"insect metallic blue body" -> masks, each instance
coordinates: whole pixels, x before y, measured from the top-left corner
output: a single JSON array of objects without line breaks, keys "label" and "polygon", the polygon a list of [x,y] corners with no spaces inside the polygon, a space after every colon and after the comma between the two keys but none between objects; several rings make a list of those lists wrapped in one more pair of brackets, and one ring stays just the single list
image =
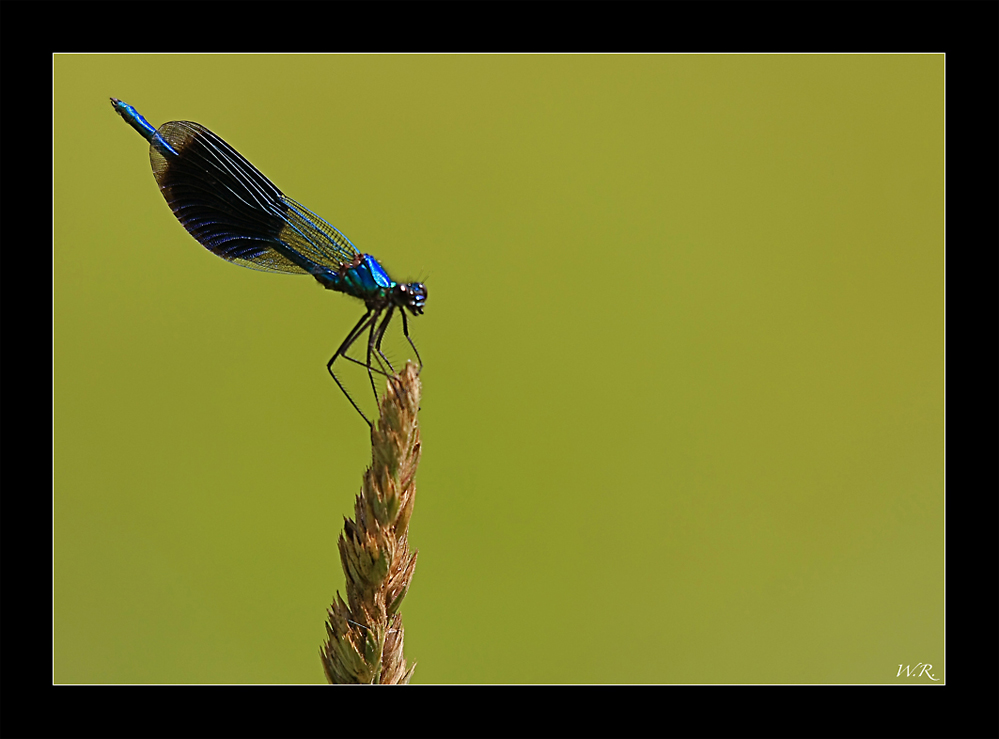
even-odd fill
[{"label": "insect metallic blue body", "polygon": [[[361,299],[367,310],[328,362],[327,369],[348,400],[370,426],[370,422],[332,370],[339,356],[366,367],[373,391],[378,398],[372,372],[387,376],[395,370],[381,349],[383,336],[396,309],[402,317],[403,331],[422,367],[419,354],[410,338],[406,310],[415,315],[423,314],[427,293],[424,284],[394,282],[374,257],[360,252],[339,230],[283,193],[225,141],[201,125],[186,121],[171,121],[155,129],[131,106],[111,97],[114,110],[149,142],[152,171],[163,195],[177,219],[196,240],[217,256],[242,266],[265,271],[312,275],[323,287]],[[347,356],[346,351],[367,331],[367,349],[365,362]]]}]

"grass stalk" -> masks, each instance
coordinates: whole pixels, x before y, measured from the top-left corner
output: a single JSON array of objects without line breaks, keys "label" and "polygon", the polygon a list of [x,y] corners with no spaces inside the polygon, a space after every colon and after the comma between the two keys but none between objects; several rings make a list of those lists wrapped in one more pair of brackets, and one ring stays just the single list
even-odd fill
[{"label": "grass stalk", "polygon": [[338,592],[328,611],[327,639],[319,652],[329,683],[404,684],[410,681],[415,665],[407,667],[403,652],[403,624],[399,608],[409,588],[418,554],[408,549],[408,528],[415,498],[415,478],[421,447],[417,416],[421,392],[418,369],[408,362],[402,373],[388,380],[388,388],[379,403],[379,420],[372,428],[372,464],[364,474],[361,490],[355,501],[355,518],[346,518],[338,543],[341,561],[346,578],[346,604]]}]

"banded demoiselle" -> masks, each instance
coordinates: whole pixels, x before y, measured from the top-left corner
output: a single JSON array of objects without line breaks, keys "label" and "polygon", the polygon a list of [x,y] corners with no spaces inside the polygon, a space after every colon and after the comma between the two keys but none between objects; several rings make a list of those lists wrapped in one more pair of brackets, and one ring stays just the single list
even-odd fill
[{"label": "banded demoiselle", "polygon": [[[372,425],[332,369],[338,356],[365,367],[377,401],[378,395],[372,373],[394,376],[394,368],[382,350],[382,340],[396,308],[402,317],[403,332],[422,368],[422,361],[410,336],[406,310],[415,316],[423,313],[428,290],[420,282],[400,283],[393,280],[373,256],[361,253],[337,228],[284,194],[256,168],[218,136],[196,122],[170,121],[155,129],[130,105],[111,97],[115,111],[150,143],[150,158],[154,176],[163,195],[177,219],[196,240],[214,254],[241,266],[272,272],[312,275],[324,288],[344,293],[365,302],[366,311],[327,363],[328,372],[366,423]],[[367,331],[366,361],[362,362],[345,353]]]}]

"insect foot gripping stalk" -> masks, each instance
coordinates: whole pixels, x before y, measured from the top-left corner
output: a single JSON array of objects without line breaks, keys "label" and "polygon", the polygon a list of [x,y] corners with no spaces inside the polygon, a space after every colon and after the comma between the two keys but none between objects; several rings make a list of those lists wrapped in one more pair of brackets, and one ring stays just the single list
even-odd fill
[{"label": "insect foot gripping stalk", "polygon": [[372,429],[372,464],[363,477],[361,492],[355,499],[355,520],[346,519],[338,543],[341,561],[346,577],[347,604],[338,594],[328,611],[327,640],[319,652],[329,683],[367,683],[396,684],[410,682],[415,663],[408,670],[403,653],[403,625],[399,608],[408,590],[414,572],[417,554],[408,549],[408,527],[415,499],[414,480],[421,451],[420,435],[417,416],[421,393],[418,367],[408,362],[401,374],[389,378],[387,391],[381,400],[379,421]]}]

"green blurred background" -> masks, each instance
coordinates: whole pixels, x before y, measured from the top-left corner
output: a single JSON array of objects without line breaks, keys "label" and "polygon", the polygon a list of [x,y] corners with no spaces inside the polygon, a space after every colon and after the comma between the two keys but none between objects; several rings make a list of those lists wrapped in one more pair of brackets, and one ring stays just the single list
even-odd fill
[{"label": "green blurred background", "polygon": [[364,308],[355,300],[322,290],[313,279],[243,270],[211,255],[182,229],[156,189],[145,142],[113,112],[109,95],[131,102],[155,127],[169,120],[196,120],[224,138],[287,193],[329,220],[400,279],[425,279],[428,311],[409,324],[424,360],[423,454],[410,539],[421,555],[403,612],[415,683],[911,683],[897,666],[929,662],[943,678],[944,270],[944,63],[942,55],[802,56],[59,56],[54,60],[55,240],[54,673],[57,683],[324,683],[319,657],[326,607],[343,581],[335,542],[369,459],[368,431],[329,378],[323,365]]}]

